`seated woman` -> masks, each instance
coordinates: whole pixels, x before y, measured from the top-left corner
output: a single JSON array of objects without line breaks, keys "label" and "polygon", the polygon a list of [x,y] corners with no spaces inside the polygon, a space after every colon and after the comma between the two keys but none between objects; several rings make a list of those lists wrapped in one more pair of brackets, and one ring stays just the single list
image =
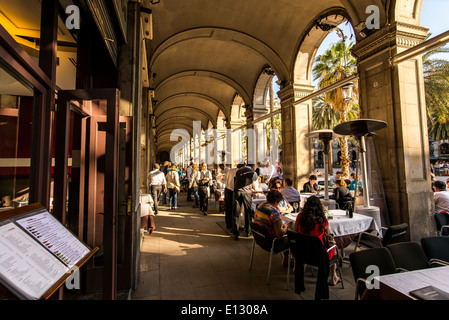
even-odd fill
[{"label": "seated woman", "polygon": [[351,179],[351,182],[349,186],[348,185],[348,189],[352,191],[356,189],[356,182],[357,184],[357,188],[360,189],[363,187],[363,184],[359,176],[356,177],[356,175],[355,173],[351,173],[350,175]]},{"label": "seated woman", "polygon": [[[298,232],[315,236],[319,237],[325,245],[324,235],[330,233],[329,224],[325,216],[324,209],[319,198],[315,196],[310,196],[307,200],[302,211],[298,214],[295,225],[294,230]],[[329,285],[333,286],[342,280],[336,274],[337,265],[335,262],[330,268],[330,272],[331,279]],[[329,252],[329,260],[332,259],[335,254],[335,249],[330,251]]]},{"label": "seated woman", "polygon": [[308,193],[318,193],[319,191],[319,187],[317,183],[316,184],[317,178],[314,174],[309,177],[309,181],[307,182],[303,185],[303,190],[301,191]]},{"label": "seated woman", "polygon": [[[282,241],[278,242],[279,248],[287,250],[289,247],[288,238],[283,236],[285,236],[287,232],[287,224],[284,224],[281,218],[281,214],[279,210],[279,204],[283,199],[283,195],[279,191],[275,190],[270,190],[267,195],[267,201],[259,205],[256,209],[254,217],[254,223],[265,228],[271,237],[276,238],[282,238]],[[288,253],[284,253],[283,264],[286,265],[288,258]]]},{"label": "seated woman", "polygon": [[292,206],[282,193],[283,187],[282,188],[282,184],[279,180],[272,189],[279,191],[282,194],[283,198],[279,203],[278,207],[280,212],[283,214],[291,213],[294,210]]},{"label": "seated woman", "polygon": [[339,208],[345,210],[348,202],[352,201],[352,197],[351,196],[350,191],[346,186],[346,182],[342,179],[337,179],[335,182],[336,187],[334,190],[334,198],[338,204]]}]

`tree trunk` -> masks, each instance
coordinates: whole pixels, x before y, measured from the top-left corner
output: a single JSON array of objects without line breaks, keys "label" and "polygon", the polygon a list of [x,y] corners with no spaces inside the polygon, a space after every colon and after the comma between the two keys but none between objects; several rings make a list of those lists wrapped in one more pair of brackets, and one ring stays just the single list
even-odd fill
[{"label": "tree trunk", "polygon": [[[348,150],[347,137],[340,138],[341,155],[340,160],[342,172],[343,172],[343,176],[349,178],[350,170],[350,160],[348,154]],[[341,123],[347,122],[346,121],[346,111],[342,111],[341,114]]]}]

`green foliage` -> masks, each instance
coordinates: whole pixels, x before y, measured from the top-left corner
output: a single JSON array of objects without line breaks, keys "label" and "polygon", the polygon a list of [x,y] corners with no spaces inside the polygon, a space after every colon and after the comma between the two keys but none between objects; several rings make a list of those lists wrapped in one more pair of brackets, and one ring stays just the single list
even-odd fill
[{"label": "green foliage", "polygon": [[441,47],[427,52],[423,55],[423,69],[425,88],[426,107],[428,124],[428,132],[430,137],[435,140],[444,140],[449,139],[449,61],[436,57],[439,53],[449,53],[449,48],[445,47]]}]

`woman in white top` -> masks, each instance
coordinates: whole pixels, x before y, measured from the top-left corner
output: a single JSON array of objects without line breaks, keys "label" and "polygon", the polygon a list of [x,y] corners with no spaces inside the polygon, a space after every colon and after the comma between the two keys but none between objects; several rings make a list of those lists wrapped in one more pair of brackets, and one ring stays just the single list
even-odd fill
[{"label": "woman in white top", "polygon": [[167,183],[167,188],[169,192],[169,203],[170,209],[177,209],[177,194],[180,190],[180,185],[179,174],[177,170],[177,166],[173,165],[171,169],[172,170],[167,173],[166,179]]}]

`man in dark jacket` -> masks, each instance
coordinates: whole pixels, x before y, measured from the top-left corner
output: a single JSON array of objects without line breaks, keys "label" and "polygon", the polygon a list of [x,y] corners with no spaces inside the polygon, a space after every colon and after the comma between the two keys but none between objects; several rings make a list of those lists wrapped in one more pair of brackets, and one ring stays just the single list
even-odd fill
[{"label": "man in dark jacket", "polygon": [[235,211],[234,216],[233,229],[234,239],[238,241],[239,233],[239,219],[242,205],[244,209],[245,225],[245,235],[249,237],[249,227],[252,216],[252,194],[253,184],[257,179],[257,175],[252,169],[252,168],[245,164],[239,164],[237,167],[238,169],[236,173],[234,188],[235,200]]}]

